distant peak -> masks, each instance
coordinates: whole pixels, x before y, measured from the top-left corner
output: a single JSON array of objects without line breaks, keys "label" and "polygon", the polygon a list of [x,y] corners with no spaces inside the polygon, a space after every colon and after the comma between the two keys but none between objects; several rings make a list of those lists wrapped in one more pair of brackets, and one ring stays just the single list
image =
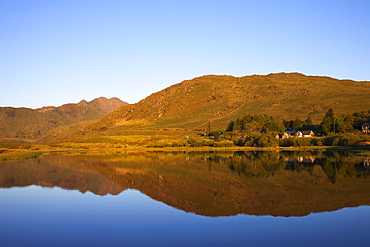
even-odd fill
[{"label": "distant peak", "polygon": [[277,76],[292,77],[305,77],[307,76],[303,74],[298,72],[293,72],[289,73],[283,72],[279,72],[281,73],[271,73],[266,76]]},{"label": "distant peak", "polygon": [[108,100],[119,100],[122,101],[120,99],[116,97],[113,97]]},{"label": "distant peak", "polygon": [[105,100],[109,100],[105,97],[100,97],[96,98],[93,100],[91,101],[96,101]]}]

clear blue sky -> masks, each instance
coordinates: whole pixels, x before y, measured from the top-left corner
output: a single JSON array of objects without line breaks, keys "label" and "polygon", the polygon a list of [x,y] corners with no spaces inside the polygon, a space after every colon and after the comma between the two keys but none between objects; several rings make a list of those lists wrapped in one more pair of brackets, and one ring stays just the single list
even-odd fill
[{"label": "clear blue sky", "polygon": [[153,93],[184,80],[208,74],[241,76],[282,72],[299,72],[309,75],[319,75],[337,78],[370,81],[370,1],[348,0],[294,0],[288,1],[264,0],[258,1],[216,0],[150,1],[134,0],[130,1],[120,0],[0,0],[0,106],[7,106],[36,108],[49,105],[59,106],[65,103],[76,103],[83,99],[89,101],[100,96],[117,97],[130,103],[135,103]]}]

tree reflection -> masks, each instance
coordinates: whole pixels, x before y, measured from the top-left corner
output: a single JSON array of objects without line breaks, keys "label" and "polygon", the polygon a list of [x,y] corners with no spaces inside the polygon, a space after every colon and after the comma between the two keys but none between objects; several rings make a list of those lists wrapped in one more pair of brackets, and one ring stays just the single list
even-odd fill
[{"label": "tree reflection", "polygon": [[227,158],[218,156],[209,158],[214,162],[227,164],[231,171],[249,178],[267,178],[285,170],[299,173],[306,171],[312,175],[312,172],[315,166],[320,166],[331,183],[335,185],[337,176],[350,177],[367,178],[370,174],[368,169],[364,168],[362,164],[361,159],[353,154],[346,152],[325,152],[323,153],[313,152],[235,152],[233,156]]}]

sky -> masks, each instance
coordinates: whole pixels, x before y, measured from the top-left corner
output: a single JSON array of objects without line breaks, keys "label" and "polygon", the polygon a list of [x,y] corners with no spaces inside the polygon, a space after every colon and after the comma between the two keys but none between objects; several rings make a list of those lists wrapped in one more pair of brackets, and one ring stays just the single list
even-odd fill
[{"label": "sky", "polygon": [[205,75],[230,75],[234,76],[263,75],[282,72],[299,72],[305,74],[370,82],[370,1],[366,0],[250,0],[182,0],[151,0],[0,0],[0,106],[39,108],[45,106],[59,106],[66,103],[76,103],[84,99],[88,101],[98,97],[117,97],[129,103],[135,103],[154,93],[182,81]]}]

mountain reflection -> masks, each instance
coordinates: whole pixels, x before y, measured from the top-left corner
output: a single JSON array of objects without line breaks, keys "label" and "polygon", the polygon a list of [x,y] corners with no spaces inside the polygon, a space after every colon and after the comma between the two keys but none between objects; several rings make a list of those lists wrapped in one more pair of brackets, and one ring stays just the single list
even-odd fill
[{"label": "mountain reflection", "polygon": [[124,152],[120,153],[73,153],[61,155],[47,155],[33,160],[4,162],[0,163],[0,187],[7,188],[18,186],[38,185],[46,187],[57,186],[66,189],[78,190],[85,194],[86,190],[98,195],[117,194],[127,189],[136,189],[156,200],[185,211],[208,216],[224,216],[240,214],[286,216],[302,216],[314,212],[331,211],[346,207],[353,207],[363,205],[370,205],[370,170],[363,165],[365,159],[346,152]]}]

